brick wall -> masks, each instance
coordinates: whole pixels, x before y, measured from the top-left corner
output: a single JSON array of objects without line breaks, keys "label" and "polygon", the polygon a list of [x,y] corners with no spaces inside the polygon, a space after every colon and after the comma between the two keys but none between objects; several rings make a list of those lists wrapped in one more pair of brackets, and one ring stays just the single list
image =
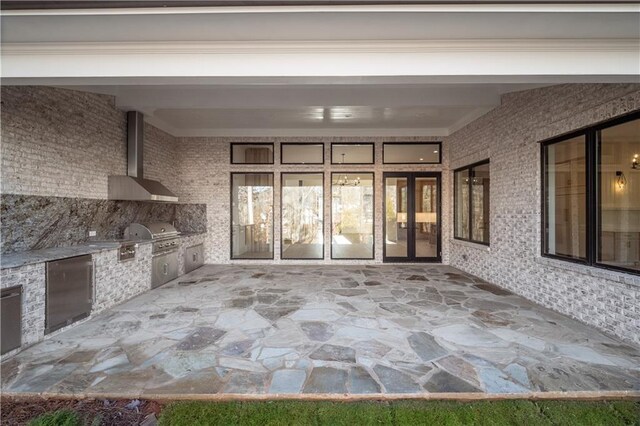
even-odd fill
[{"label": "brick wall", "polygon": [[541,257],[541,219],[540,150],[539,141],[609,119],[640,108],[640,85],[563,85],[504,95],[502,105],[447,138],[450,151],[450,165],[452,169],[489,158],[491,162],[491,246],[489,250],[483,246],[453,240],[453,229],[446,228],[451,247],[450,261],[452,265],[497,284],[540,304],[575,318],[632,342],[640,343],[640,277],[562,262]]},{"label": "brick wall", "polygon": [[[126,113],[115,108],[114,97],[42,86],[3,86],[1,90],[2,104],[1,148],[2,174],[1,193],[6,194],[15,194],[107,199],[107,176],[115,174],[126,175]],[[161,180],[171,189],[177,172],[171,165],[174,161],[176,146],[174,137],[146,123],[145,128],[146,143],[144,152],[145,172],[149,178]]]},{"label": "brick wall", "polygon": [[151,289],[151,272],[152,244],[138,244],[136,251],[136,256],[134,260],[121,262],[118,261],[118,250],[103,251],[92,255],[95,266],[95,274],[96,286],[95,290],[96,298],[92,310],[92,316],[104,310],[121,303]]},{"label": "brick wall", "polygon": [[[383,172],[392,171],[440,171],[448,169],[447,144],[443,144],[443,163],[438,165],[382,165],[382,152],[383,142],[406,141],[439,141],[443,138],[430,137],[376,138],[319,137],[307,138],[282,138],[266,137],[264,138],[178,138],[180,150],[180,184],[177,193],[181,200],[188,203],[207,203],[207,238],[205,246],[205,258],[207,263],[303,263],[316,264],[320,263],[345,264],[382,263],[383,245],[382,225],[383,219]],[[330,178],[331,172],[374,171],[375,175],[375,222],[375,260],[330,260],[331,222],[331,187]],[[262,261],[258,260],[230,261],[230,172],[274,172],[274,260]],[[315,172],[324,172],[325,177],[324,182],[324,260],[280,260],[280,172]],[[280,165],[280,142],[323,142],[325,151],[325,165]],[[375,142],[375,165],[331,165],[331,146],[331,142]],[[230,146],[231,142],[267,142],[274,143],[274,165],[250,165],[230,164]],[[449,191],[451,186],[448,173],[443,173],[443,212],[449,211],[450,196]],[[448,258],[448,240],[443,238],[442,254],[445,263]],[[444,214],[442,226],[445,230],[450,226],[449,217]]]}]

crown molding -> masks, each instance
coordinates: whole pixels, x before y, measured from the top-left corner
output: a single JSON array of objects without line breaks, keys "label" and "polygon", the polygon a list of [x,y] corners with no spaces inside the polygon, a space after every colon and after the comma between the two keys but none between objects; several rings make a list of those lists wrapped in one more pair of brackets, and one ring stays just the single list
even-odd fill
[{"label": "crown molding", "polygon": [[399,40],[359,41],[354,40],[328,41],[267,42],[261,41],[231,42],[143,42],[85,43],[81,42],[65,43],[2,43],[2,56],[44,55],[85,56],[112,55],[162,55],[277,54],[352,54],[356,53],[375,54],[403,54],[505,52],[617,52],[636,53],[640,51],[640,39],[521,39],[511,40],[495,39],[473,40],[459,39],[455,40]]}]

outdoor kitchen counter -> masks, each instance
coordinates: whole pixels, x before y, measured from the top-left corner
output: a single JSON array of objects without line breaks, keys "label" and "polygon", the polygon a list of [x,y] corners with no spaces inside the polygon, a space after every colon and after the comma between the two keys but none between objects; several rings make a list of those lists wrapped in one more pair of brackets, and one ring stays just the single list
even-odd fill
[{"label": "outdoor kitchen counter", "polygon": [[[118,249],[124,240],[116,240],[112,241],[103,241],[89,242],[85,244],[65,247],[57,247],[37,250],[9,253],[0,255],[0,269],[16,268],[27,265],[40,263],[77,256],[102,252],[102,251]],[[180,233],[180,238],[186,238],[201,235],[205,233],[187,233]],[[139,244],[150,244],[152,240],[126,240],[129,242]]]},{"label": "outdoor kitchen counter", "polygon": [[[121,245],[121,241],[102,241],[98,242],[92,242],[80,245],[64,247],[57,247],[44,249],[2,254],[0,257],[0,269],[16,268],[27,265],[40,263],[88,254],[99,253],[99,252],[118,249]],[[134,243],[143,244],[150,243],[150,241],[141,241],[131,241]]]}]

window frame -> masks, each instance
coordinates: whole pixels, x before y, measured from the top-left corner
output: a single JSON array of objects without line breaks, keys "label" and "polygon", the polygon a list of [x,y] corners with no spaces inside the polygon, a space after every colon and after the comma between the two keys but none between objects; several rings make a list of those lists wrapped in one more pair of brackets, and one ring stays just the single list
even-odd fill
[{"label": "window frame", "polygon": [[[599,188],[599,151],[601,144],[601,131],[605,129],[636,120],[640,120],[640,109],[632,112],[584,127],[555,137],[540,141],[540,204],[541,208],[540,251],[541,257],[564,261],[590,267],[627,273],[633,275],[640,275],[640,271],[623,267],[600,263],[598,257],[601,234],[601,192]],[[546,164],[547,160],[546,150],[547,146],[562,142],[580,136],[585,136],[586,184],[586,259],[580,259],[572,258],[564,256],[546,253],[545,249],[547,240],[545,231],[547,226],[545,211]]]},{"label": "window frame", "polygon": [[[251,261],[258,260],[275,260],[275,196],[276,198],[275,189],[275,176],[274,172],[259,172],[230,172],[230,181],[229,198],[230,202],[229,219],[230,219],[229,226],[230,233],[229,236],[229,261],[242,261],[247,260]],[[271,175],[272,181],[272,202],[271,204],[273,215],[271,226],[272,245],[271,250],[271,257],[255,258],[235,258],[233,254],[233,183],[234,175],[247,175],[250,174],[262,174]]]},{"label": "window frame", "polygon": [[[274,143],[268,142],[259,142],[255,143],[245,142],[230,142],[230,164],[235,165],[273,165],[275,162],[275,148]],[[249,146],[262,145],[271,147],[271,161],[267,163],[243,162],[244,163],[234,162],[234,146],[241,145]]]},{"label": "window frame", "polygon": [[[280,261],[298,260],[316,261],[325,259],[326,239],[326,224],[325,211],[326,184],[325,180],[326,176],[324,171],[282,171],[280,174],[280,185],[279,189],[280,193],[280,204],[279,208],[280,218],[280,234],[279,238],[280,248]],[[284,197],[283,184],[284,180],[283,177],[288,174],[301,175],[309,174],[308,175],[322,175],[322,195],[321,212],[320,216],[322,217],[322,257],[312,258],[283,258],[283,221],[284,223],[283,206]]]},{"label": "window frame", "polygon": [[[356,260],[375,260],[375,255],[376,240],[375,223],[376,198],[375,193],[375,172],[371,171],[355,172],[341,171],[337,172],[333,170],[330,174],[330,199],[329,206],[331,214],[330,223],[330,259],[333,260],[345,261]],[[373,212],[373,221],[372,234],[373,238],[372,245],[372,256],[363,258],[335,258],[333,251],[333,226],[334,222],[333,205],[333,176],[343,174],[370,174],[372,177],[372,186],[373,190],[372,194]]]},{"label": "window frame", "polygon": [[[453,204],[454,208],[453,213],[454,218],[453,231],[453,235],[455,240],[470,242],[475,244],[479,244],[490,247],[491,235],[491,228],[489,231],[489,241],[487,242],[476,240],[473,239],[473,206],[473,186],[474,169],[479,166],[485,165],[489,165],[490,171],[491,174],[490,158],[485,159],[453,170],[453,179],[454,183],[453,194]],[[455,177],[458,172],[465,171],[463,170],[468,170],[469,175],[468,190],[468,232],[469,238],[465,238],[456,236],[458,221],[457,217],[458,207],[456,179]],[[491,192],[491,185],[489,188],[489,192]],[[489,223],[491,219],[489,216]]]},{"label": "window frame", "polygon": [[[345,166],[360,165],[371,165],[375,164],[375,143],[371,142],[364,142],[360,143],[356,142],[331,142],[331,165]],[[347,145],[356,145],[360,146],[365,145],[371,146],[372,154],[372,161],[363,163],[337,163],[333,162],[334,145],[344,146]]]},{"label": "window frame", "polygon": [[[396,142],[383,142],[382,151],[382,164],[397,165],[433,165],[442,164],[442,141],[430,141],[407,142],[400,141]],[[385,147],[388,145],[438,145],[438,162],[387,162],[385,159]]]},{"label": "window frame", "polygon": [[[325,165],[325,146],[324,142],[310,142],[306,143],[302,142],[281,142],[280,145],[280,164],[283,165],[309,166]],[[292,162],[283,162],[283,150],[285,146],[322,146],[322,162],[306,162],[302,163]]]}]

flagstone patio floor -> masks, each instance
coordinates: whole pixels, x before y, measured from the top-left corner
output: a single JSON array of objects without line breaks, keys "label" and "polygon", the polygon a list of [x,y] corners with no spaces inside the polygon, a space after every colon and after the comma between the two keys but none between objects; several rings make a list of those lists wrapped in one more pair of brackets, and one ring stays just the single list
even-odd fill
[{"label": "flagstone patio floor", "polygon": [[38,392],[136,395],[169,394],[299,394],[320,393],[343,394],[456,392],[523,393],[546,391],[583,391],[640,390],[640,349],[615,339],[581,323],[551,311],[451,267],[436,265],[327,266],[259,265],[208,265],[100,314],[78,326],[50,337],[2,363],[1,379],[3,392]]}]

